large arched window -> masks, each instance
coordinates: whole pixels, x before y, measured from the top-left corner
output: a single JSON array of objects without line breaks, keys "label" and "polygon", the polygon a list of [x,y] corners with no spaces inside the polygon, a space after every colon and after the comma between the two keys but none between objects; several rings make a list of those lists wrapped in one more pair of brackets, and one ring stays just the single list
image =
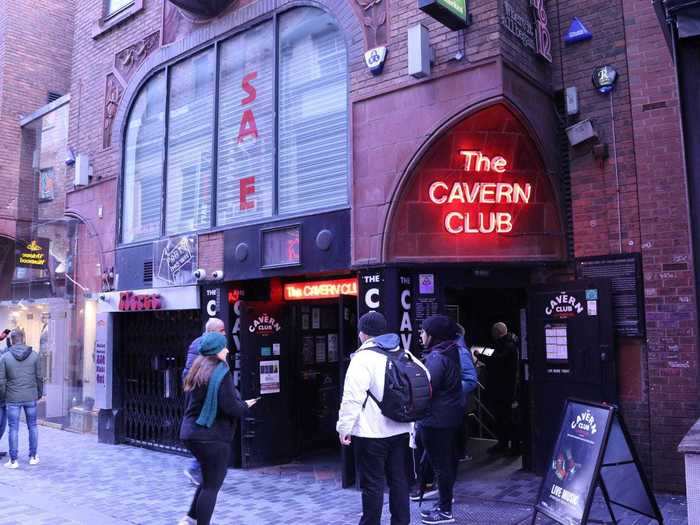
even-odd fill
[{"label": "large arched window", "polygon": [[127,123],[125,135],[121,242],[128,243],[149,240],[162,236],[305,214],[348,206],[348,142],[347,57],[343,35],[333,17],[317,8],[296,8],[168,66],[147,81],[135,99]]}]

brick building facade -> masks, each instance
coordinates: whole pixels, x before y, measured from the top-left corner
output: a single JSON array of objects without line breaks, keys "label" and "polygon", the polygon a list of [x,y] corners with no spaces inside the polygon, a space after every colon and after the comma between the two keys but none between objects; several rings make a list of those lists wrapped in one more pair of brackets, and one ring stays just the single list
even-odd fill
[{"label": "brick building facade", "polygon": [[[583,257],[641,253],[646,336],[617,338],[619,400],[642,460],[658,489],[683,490],[682,459],[674,449],[698,415],[698,360],[696,300],[678,103],[672,61],[651,5],[631,0],[603,1],[545,2],[551,45],[551,64],[506,28],[513,13],[530,20],[531,2],[491,0],[470,5],[472,21],[465,31],[452,31],[418,10],[414,1],[376,2],[330,0],[306,3],[329,11],[344,35],[348,58],[349,129],[350,233],[341,241],[349,245],[351,268],[359,273],[410,264],[393,246],[395,212],[434,145],[462,122],[495,105],[507,109],[527,132],[542,165],[542,179],[550,182],[559,215],[541,221],[559,234],[554,258],[533,254],[518,285],[519,289],[556,280],[566,282],[576,276],[575,262]],[[212,19],[201,20],[180,12],[168,1],[136,1],[109,17],[102,0],[91,0],[75,10],[71,84],[70,147],[90,158],[91,183],[69,191],[67,208],[80,216],[88,227],[81,239],[92,245],[81,251],[77,280],[92,290],[149,288],[141,276],[126,276],[124,257],[138,257],[137,247],[119,245],[120,191],[124,135],[132,103],[154,71],[211,42],[302,2],[239,2]],[[441,254],[439,248],[427,250],[410,263],[420,267],[489,268],[508,275],[508,268],[527,257],[517,250],[502,258]],[[208,272],[235,267],[227,263],[234,249],[235,228],[213,227],[198,231],[199,266]],[[435,59],[429,76],[419,80],[408,75],[408,27],[422,22],[427,28]],[[582,119],[591,119],[600,144],[607,144],[607,159],[594,155],[591,141],[575,147],[565,147],[564,128]],[[591,85],[592,71],[605,63],[614,66],[620,76],[613,94],[601,95]],[[372,75],[363,62],[364,50],[385,45],[389,51],[382,74]],[[574,16],[580,18],[593,33],[593,40],[565,46],[564,37]],[[577,87],[581,114],[567,118],[560,102],[563,88]],[[243,280],[243,275],[226,269],[225,282]],[[109,269],[115,268],[116,282],[110,282]]]}]

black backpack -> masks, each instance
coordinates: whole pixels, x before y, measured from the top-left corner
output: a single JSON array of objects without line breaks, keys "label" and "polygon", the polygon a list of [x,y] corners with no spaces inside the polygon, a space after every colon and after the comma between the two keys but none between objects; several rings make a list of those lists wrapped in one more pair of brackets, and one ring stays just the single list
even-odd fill
[{"label": "black backpack", "polygon": [[366,350],[372,350],[387,357],[385,372],[384,394],[381,403],[369,390],[367,393],[379,407],[383,416],[398,422],[412,422],[425,418],[429,413],[430,401],[432,392],[428,372],[421,366],[404,350],[392,351],[385,351],[375,347],[371,347]]}]

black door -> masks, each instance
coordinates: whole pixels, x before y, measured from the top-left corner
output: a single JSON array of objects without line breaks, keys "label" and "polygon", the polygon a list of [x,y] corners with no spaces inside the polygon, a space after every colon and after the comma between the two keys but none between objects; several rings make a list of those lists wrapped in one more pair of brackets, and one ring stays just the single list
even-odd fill
[{"label": "black door", "polygon": [[289,462],[293,458],[294,442],[292,438],[290,366],[290,358],[292,350],[289,346],[288,329],[284,305],[280,303],[262,302],[244,302],[241,306],[240,341],[241,370],[240,375],[241,396],[245,399],[261,396],[261,400],[253,407],[251,415],[241,420],[242,467],[248,468]]},{"label": "black door", "polygon": [[533,424],[532,451],[535,473],[544,474],[566,398],[573,397],[592,401],[613,403],[617,401],[616,358],[613,337],[613,320],[610,284],[608,280],[586,279],[530,289],[528,304],[528,351]]},{"label": "black door", "polygon": [[[350,296],[341,296],[339,299],[339,352],[340,363],[339,372],[339,383],[341,391],[340,395],[342,400],[342,392],[346,373],[350,360],[350,356],[356,348],[358,343],[357,322],[357,298]],[[352,446],[341,446],[342,488],[350,487],[355,484],[356,471],[355,466],[355,461]]]}]

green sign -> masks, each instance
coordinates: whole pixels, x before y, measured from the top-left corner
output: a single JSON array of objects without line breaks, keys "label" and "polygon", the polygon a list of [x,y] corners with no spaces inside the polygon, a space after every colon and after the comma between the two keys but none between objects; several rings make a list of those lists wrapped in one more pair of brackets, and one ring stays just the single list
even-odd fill
[{"label": "green sign", "polygon": [[455,30],[463,29],[467,27],[469,23],[469,18],[467,0],[418,0],[420,10],[426,13],[450,29]]}]

